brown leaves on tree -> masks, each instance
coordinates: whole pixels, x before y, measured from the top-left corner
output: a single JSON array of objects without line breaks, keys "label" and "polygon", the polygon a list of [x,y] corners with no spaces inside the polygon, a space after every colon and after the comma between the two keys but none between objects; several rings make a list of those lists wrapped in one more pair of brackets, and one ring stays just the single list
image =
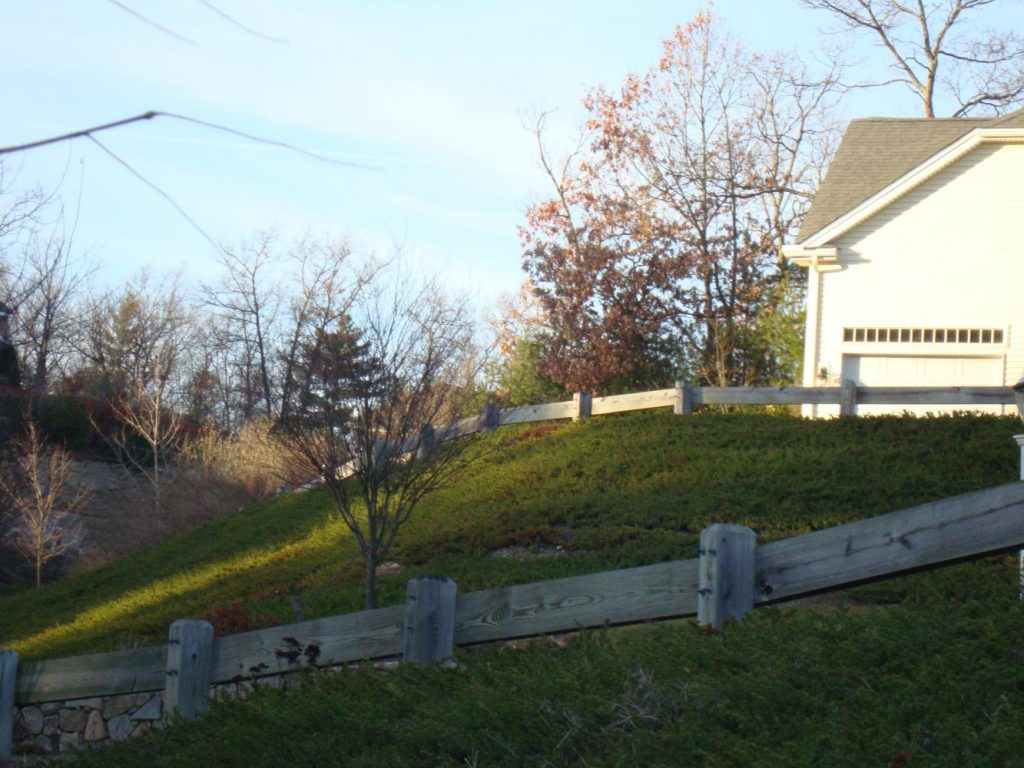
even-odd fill
[{"label": "brown leaves on tree", "polygon": [[781,279],[780,244],[799,219],[828,152],[816,151],[828,133],[827,109],[835,73],[814,77],[778,57],[749,53],[722,33],[709,13],[702,13],[665,42],[660,62],[643,76],[629,75],[616,93],[598,87],[583,100],[589,116],[578,148],[557,165],[542,145],[543,116],[535,126],[542,165],[553,185],[556,195],[529,208],[521,233],[525,266],[548,318],[549,331],[541,371],[568,388],[592,392],[664,381],[680,370],[706,382],[723,385],[758,382],[770,377],[772,362],[749,338],[774,284]]}]

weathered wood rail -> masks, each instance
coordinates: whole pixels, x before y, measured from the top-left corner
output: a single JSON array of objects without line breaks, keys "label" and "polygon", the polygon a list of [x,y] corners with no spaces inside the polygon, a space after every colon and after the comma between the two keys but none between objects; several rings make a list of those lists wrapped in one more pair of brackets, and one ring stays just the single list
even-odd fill
[{"label": "weathered wood rail", "polygon": [[872,387],[858,386],[850,380],[838,387],[696,387],[692,388],[694,404],[759,405],[794,405],[798,404],[839,405],[843,415],[854,415],[857,404],[872,405],[1014,405],[1014,390],[1009,387],[977,386],[949,387]]},{"label": "weathered wood rail", "polygon": [[[207,622],[181,621],[172,624],[167,645],[23,663],[15,652],[0,649],[0,760],[11,756],[14,705],[164,690],[167,710],[190,718],[204,709],[208,686],[292,672],[304,666],[325,666],[404,655],[406,661],[421,661],[451,653],[451,647],[600,626],[697,615],[700,623],[720,628],[725,619],[738,617],[754,606],[975,556],[1019,549],[1024,545],[1024,483],[1015,483],[830,529],[757,546],[753,532],[733,526],[712,526],[703,533],[699,558],[458,595],[452,582],[410,583],[407,605],[326,618],[214,639]],[[564,419],[580,420],[600,415],[663,407],[688,416],[697,405],[839,405],[841,415],[855,415],[857,405],[1014,405],[1024,414],[1024,388],[996,387],[860,387],[848,379],[837,387],[698,387],[679,381],[673,388],[605,397],[577,393],[572,400],[502,409],[489,404],[482,414],[440,427],[429,426],[391,446],[381,443],[379,451],[423,455],[440,442],[511,424]],[[1019,439],[1024,481],[1024,436]],[[1022,550],[1022,592],[1024,596],[1024,554]],[[351,474],[348,464],[336,471]]]},{"label": "weathered wood rail", "polygon": [[[288,673],[302,668],[401,656],[410,661],[432,661],[450,655],[453,647],[597,627],[697,615],[700,623],[720,628],[726,619],[739,617],[753,607],[906,572],[990,554],[1013,551],[1024,545],[1024,483],[1016,482],[818,531],[757,545],[753,531],[739,526],[710,526],[702,535],[698,558],[459,594],[450,580],[428,577],[411,581],[406,604],[232,635],[208,641],[212,629],[204,622],[174,622],[167,645],[17,664],[17,654],[0,650],[0,702],[27,704],[124,693],[167,690],[167,709],[188,717],[204,709],[207,686]],[[11,717],[0,719],[0,746],[10,747]]]},{"label": "weathered wood rail", "polygon": [[[859,387],[854,380],[846,380],[838,387],[699,387],[681,381],[671,388],[619,395],[596,397],[578,392],[572,400],[507,408],[494,411],[486,410],[482,416],[468,418],[446,427],[436,428],[437,440],[468,435],[501,425],[564,419],[578,420],[601,415],[667,407],[672,407],[677,415],[689,415],[696,405],[839,405],[841,415],[856,415],[857,405],[977,405],[994,406],[1015,404],[1014,388],[1009,387],[987,386],[915,387]],[[400,449],[405,452],[412,450],[414,446],[411,442]]]},{"label": "weathered wood rail", "polygon": [[[671,407],[676,415],[690,415],[696,405],[838,405],[840,415],[855,416],[859,405],[1012,405],[1016,402],[1013,388],[988,386],[916,387],[861,387],[850,379],[835,387],[699,387],[680,381],[672,388],[618,395],[595,397],[585,393],[576,393],[572,400],[504,408],[488,405],[481,415],[464,418],[456,422],[441,426],[425,425],[418,434],[408,436],[389,445],[380,444],[380,450],[387,450],[390,455],[423,455],[433,450],[437,443],[488,431],[503,425],[555,420],[583,420],[594,416]],[[354,468],[350,462],[336,470],[343,477],[352,474]]]}]

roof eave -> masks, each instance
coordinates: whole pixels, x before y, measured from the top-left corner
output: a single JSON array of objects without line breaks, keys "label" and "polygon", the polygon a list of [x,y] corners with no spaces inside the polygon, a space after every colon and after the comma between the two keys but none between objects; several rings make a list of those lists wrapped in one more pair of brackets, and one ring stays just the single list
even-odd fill
[{"label": "roof eave", "polygon": [[795,247],[810,251],[826,246],[870,217],[875,215],[894,201],[982,144],[989,143],[1024,143],[1024,128],[975,128],[846,213],[805,238]]},{"label": "roof eave", "polygon": [[834,262],[838,256],[838,249],[833,246],[828,246],[809,248],[802,244],[784,245],[782,251],[785,258],[791,263],[797,266],[807,268],[813,265]]}]

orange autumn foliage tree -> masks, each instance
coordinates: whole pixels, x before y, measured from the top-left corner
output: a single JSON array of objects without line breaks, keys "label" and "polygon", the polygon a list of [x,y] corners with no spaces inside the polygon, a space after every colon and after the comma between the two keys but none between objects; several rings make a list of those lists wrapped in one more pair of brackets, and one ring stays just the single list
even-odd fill
[{"label": "orange autumn foliage tree", "polygon": [[[524,265],[548,320],[540,365],[542,373],[569,389],[596,392],[655,384],[680,374],[715,385],[773,382],[790,361],[782,360],[765,328],[779,328],[779,322],[766,323],[791,279],[781,260],[781,244],[799,221],[830,154],[836,130],[829,111],[838,93],[836,68],[813,75],[792,55],[750,53],[724,33],[710,13],[705,11],[665,41],[660,62],[644,75],[629,75],[616,93],[599,87],[583,101],[589,117],[576,150],[556,163],[543,144],[544,116],[535,125],[541,163],[552,183],[555,195],[530,207],[523,227]],[[788,324],[797,335],[802,323],[794,316]]]}]

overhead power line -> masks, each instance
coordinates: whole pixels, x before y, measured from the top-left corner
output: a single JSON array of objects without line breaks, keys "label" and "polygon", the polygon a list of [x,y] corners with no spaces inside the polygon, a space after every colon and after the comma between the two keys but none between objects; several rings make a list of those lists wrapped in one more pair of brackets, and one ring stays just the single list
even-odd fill
[{"label": "overhead power line", "polygon": [[[198,45],[195,41],[178,33],[130,7],[119,0],[108,0],[111,4],[157,30],[189,45]],[[287,40],[264,34],[249,27],[237,19],[223,11],[208,0],[197,0],[205,8],[248,34],[273,43],[288,44]]]},{"label": "overhead power line", "polygon": [[10,147],[0,148],[0,155],[29,150],[52,144],[90,136],[94,133],[103,131],[133,123],[152,119],[158,116],[159,112],[151,111],[132,117],[123,119],[86,129]]},{"label": "overhead power line", "polygon": [[164,199],[200,234],[218,251],[222,251],[222,246],[215,241],[169,194],[146,178],[128,163],[107,147],[92,135],[87,135],[88,139],[142,183],[154,191]]},{"label": "overhead power line", "polygon": [[16,152],[26,151],[58,143],[83,138],[87,139],[146,186],[158,194],[169,204],[205,239],[219,252],[223,248],[169,194],[145,177],[129,163],[96,138],[94,134],[135,123],[152,120],[158,117],[169,118],[224,132],[256,142],[295,152],[317,160],[342,166],[373,170],[383,170],[378,166],[373,166],[347,161],[341,161],[283,142],[264,138],[225,126],[183,115],[158,111],[151,111],[135,116],[114,121],[100,125],[14,146],[0,148],[0,156]]},{"label": "overhead power line", "polygon": [[196,45],[195,41],[183,36],[151,19],[117,0],[107,0],[113,5],[143,22],[170,36],[174,37],[180,41],[190,45]]},{"label": "overhead power line", "polygon": [[100,125],[18,145],[0,148],[0,155],[29,150],[60,142],[89,137],[96,133],[138,122],[152,120],[159,117],[163,117],[190,123],[240,137],[255,142],[291,151],[321,161],[345,167],[352,167],[367,170],[384,170],[380,167],[351,161],[338,160],[285,142],[269,139],[218,124],[185,115],[160,111],[150,111],[142,114]]},{"label": "overhead power line", "polygon": [[267,35],[254,30],[223,11],[206,0],[199,0],[200,3],[209,10],[245,32],[256,37],[275,43],[288,44],[287,40]]}]

